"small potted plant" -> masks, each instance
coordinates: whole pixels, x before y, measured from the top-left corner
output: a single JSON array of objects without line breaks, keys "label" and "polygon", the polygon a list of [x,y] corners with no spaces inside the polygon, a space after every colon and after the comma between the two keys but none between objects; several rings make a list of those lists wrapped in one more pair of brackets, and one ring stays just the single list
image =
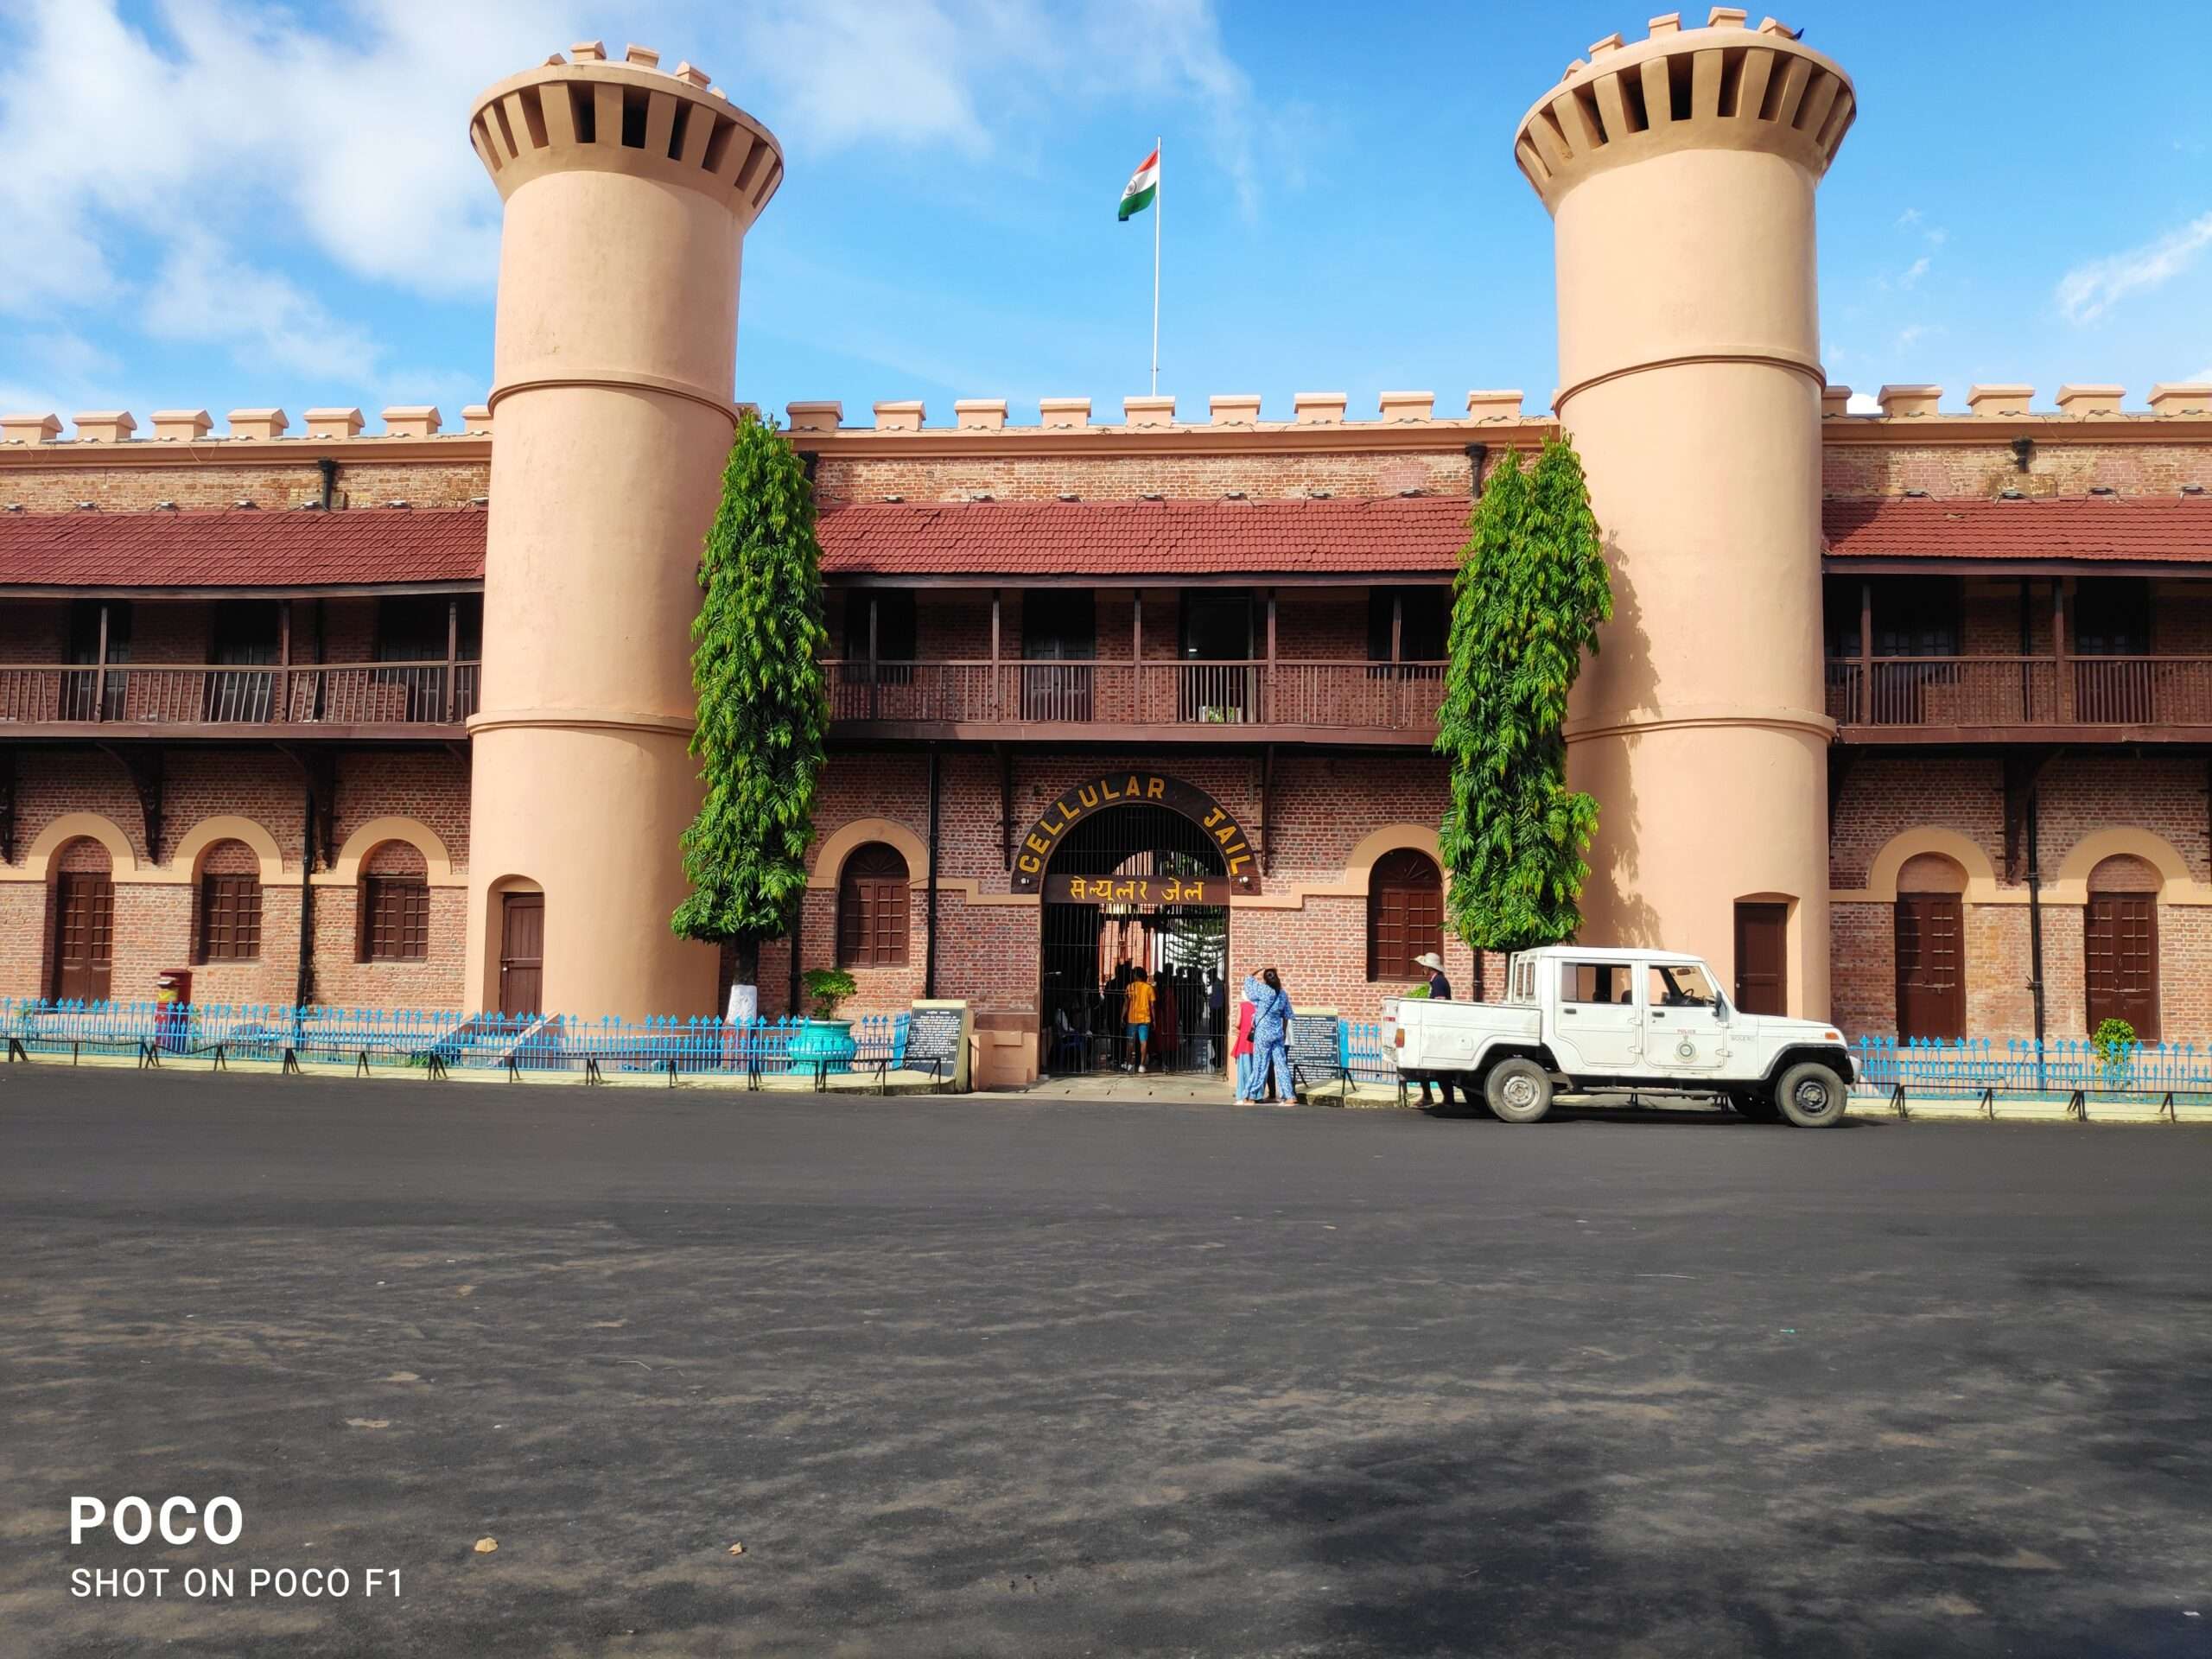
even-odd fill
[{"label": "small potted plant", "polygon": [[2139,1044],[2138,1033],[2131,1023],[2122,1018],[2107,1018],[2091,1036],[2091,1046],[2101,1065],[2107,1089],[2118,1089],[2126,1086]]},{"label": "small potted plant", "polygon": [[851,1034],[852,1021],[836,1018],[841,1002],[858,991],[854,976],[841,968],[810,969],[801,978],[810,1007],[810,1018],[792,1039],[790,1052],[794,1065],[837,1071],[848,1071],[857,1046]]}]

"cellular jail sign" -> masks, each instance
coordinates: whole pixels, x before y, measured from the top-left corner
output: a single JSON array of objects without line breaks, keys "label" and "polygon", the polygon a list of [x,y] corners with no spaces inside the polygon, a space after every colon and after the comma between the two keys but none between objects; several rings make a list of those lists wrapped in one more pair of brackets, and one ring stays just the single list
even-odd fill
[{"label": "cellular jail sign", "polygon": [[[1157,895],[1169,885],[1166,879],[1152,878],[1154,896],[1147,899],[1131,895],[1132,902],[1223,902],[1230,893],[1252,894],[1260,891],[1257,856],[1249,836],[1233,817],[1205,791],[1166,775],[1130,772],[1100,776],[1056,798],[1024,837],[1014,860],[1013,884],[1016,891],[1039,892],[1046,887],[1045,871],[1061,838],[1076,823],[1106,808],[1125,804],[1158,804],[1179,812],[1199,826],[1219,846],[1227,874],[1226,880],[1175,882],[1179,895],[1192,888],[1206,896],[1181,896],[1171,901]],[[1098,902],[1087,890],[1104,884],[1102,878],[1085,878],[1086,896],[1076,902]],[[1070,896],[1056,890],[1045,894],[1054,901],[1065,901]],[[1123,879],[1115,878],[1116,899]],[[1075,878],[1053,882],[1055,890]]]}]

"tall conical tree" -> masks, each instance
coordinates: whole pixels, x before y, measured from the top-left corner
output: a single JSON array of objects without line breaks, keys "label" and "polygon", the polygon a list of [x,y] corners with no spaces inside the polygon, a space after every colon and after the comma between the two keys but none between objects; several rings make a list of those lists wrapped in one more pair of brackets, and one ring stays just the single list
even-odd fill
[{"label": "tall conical tree", "polygon": [[690,753],[700,761],[705,800],[681,841],[691,893],[673,914],[671,926],[682,938],[735,944],[738,1010],[748,1015],[755,1009],[760,944],[791,932],[805,884],[804,854],[813,835],[811,813],[830,715],[820,655],[826,636],[813,494],[798,458],[772,423],[747,410],[739,423],[723,476],[722,499],[706,540],[698,578],[704,595],[692,629],[692,673],[698,704]]},{"label": "tall conical tree", "polygon": [[1599,808],[1592,796],[1567,789],[1564,728],[1569,690],[1612,609],[1610,580],[1580,460],[1570,442],[1548,442],[1529,474],[1510,454],[1493,473],[1474,512],[1456,583],[1447,678],[1434,747],[1450,760],[1451,802],[1440,830],[1440,849],[1450,876],[1447,906],[1455,931],[1479,948],[1514,950],[1572,938],[1580,925],[1579,898],[1590,871],[1583,857],[1594,837]]}]

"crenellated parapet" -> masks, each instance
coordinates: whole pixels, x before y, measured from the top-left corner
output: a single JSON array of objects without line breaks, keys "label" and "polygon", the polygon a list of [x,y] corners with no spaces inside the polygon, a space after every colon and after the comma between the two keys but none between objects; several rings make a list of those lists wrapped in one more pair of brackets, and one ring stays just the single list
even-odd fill
[{"label": "crenellated parapet", "polygon": [[620,62],[608,60],[602,43],[590,41],[550,56],[543,64],[500,82],[480,95],[470,118],[470,139],[505,200],[531,180],[558,171],[600,171],[647,177],[702,192],[731,207],[741,226],[748,226],[782,182],[782,150],[763,124],[730,103],[704,72],[686,62],[665,73],[654,49],[631,44]]},{"label": "crenellated parapet", "polygon": [[1652,18],[1646,40],[1626,45],[1618,33],[1591,44],[1588,59],[1571,61],[1559,83],[1534,104],[1521,122],[1514,145],[1516,162],[1551,210],[1573,186],[1592,174],[1680,149],[1732,149],[1771,152],[1797,163],[1815,181],[1826,173],[1857,112],[1851,80],[1834,61],[1801,43],[1796,33],[1769,16],[1751,30],[1741,9],[1714,7],[1704,28],[1683,29],[1679,12]]}]

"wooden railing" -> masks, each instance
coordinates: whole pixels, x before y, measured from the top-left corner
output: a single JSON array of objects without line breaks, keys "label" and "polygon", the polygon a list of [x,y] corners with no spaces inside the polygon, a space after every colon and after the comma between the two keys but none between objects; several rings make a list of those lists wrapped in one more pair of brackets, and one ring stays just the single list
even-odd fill
[{"label": "wooden railing", "polygon": [[0,723],[153,725],[169,727],[277,724],[397,728],[458,725],[476,711],[479,663],[437,661],[365,664],[267,665],[152,664],[66,665],[0,665]]},{"label": "wooden railing", "polygon": [[1324,729],[1422,732],[1433,729],[1443,686],[1442,663],[1201,661],[912,662],[838,660],[827,663],[834,719],[844,721],[1006,724],[1052,722],[1211,728],[1262,724]]},{"label": "wooden railing", "polygon": [[1826,665],[1826,711],[1841,725],[1930,728],[2212,725],[2212,658],[2021,656],[1851,659],[1830,659]]}]

